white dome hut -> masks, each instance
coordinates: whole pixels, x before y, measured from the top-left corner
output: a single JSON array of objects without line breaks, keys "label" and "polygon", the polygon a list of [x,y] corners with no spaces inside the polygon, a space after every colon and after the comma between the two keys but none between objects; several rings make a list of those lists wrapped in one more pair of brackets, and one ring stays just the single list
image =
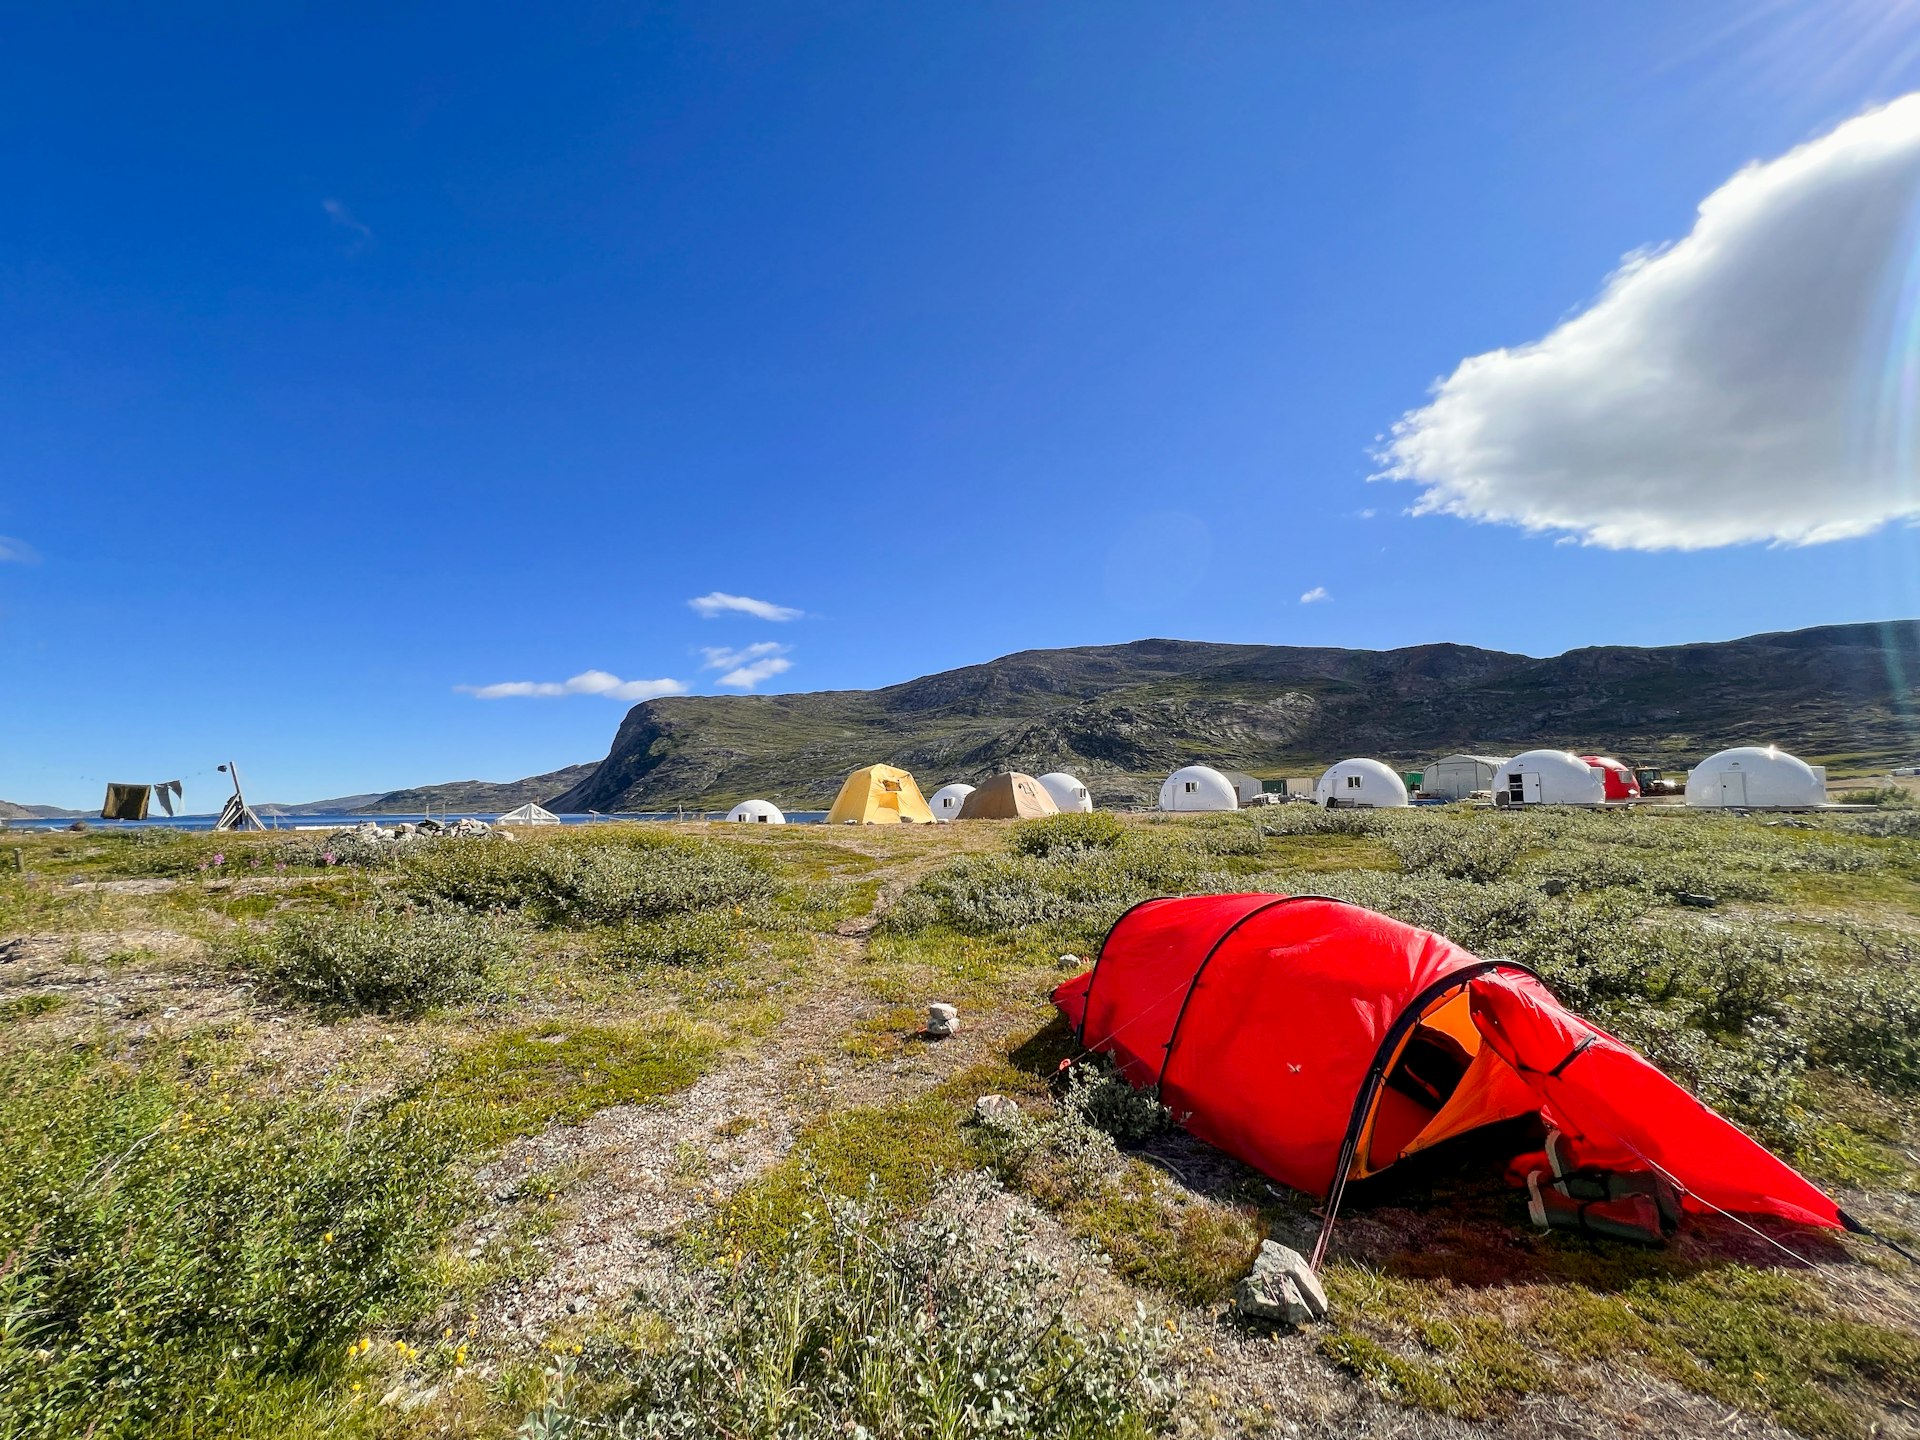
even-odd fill
[{"label": "white dome hut", "polygon": [[1600,771],[1569,751],[1542,749],[1527,751],[1505,762],[1493,779],[1495,803],[1515,806],[1539,804],[1560,805],[1602,805],[1606,799],[1605,784]]},{"label": "white dome hut", "polygon": [[1050,772],[1038,777],[1038,782],[1051,797],[1060,813],[1090,813],[1094,808],[1087,786],[1079,778],[1064,772]]},{"label": "white dome hut", "polygon": [[1219,771],[1207,766],[1194,765],[1178,769],[1164,781],[1160,789],[1159,808],[1162,812],[1231,811],[1239,809],[1238,798],[1232,783]]},{"label": "white dome hut", "polygon": [[769,801],[751,799],[739,803],[729,811],[725,818],[727,822],[785,824],[786,820],[783,812]]},{"label": "white dome hut", "polygon": [[1717,753],[1696,765],[1687,777],[1685,799],[1688,806],[1760,809],[1803,809],[1827,804],[1824,767],[1813,767],[1777,747],[1734,747]]},{"label": "white dome hut", "polygon": [[956,782],[941,787],[927,801],[935,822],[950,822],[958,818],[968,796],[973,793],[975,786]]},{"label": "white dome hut", "polygon": [[1408,792],[1400,775],[1383,762],[1366,758],[1353,758],[1336,763],[1324,772],[1315,786],[1315,801],[1325,808],[1394,808],[1409,806]]}]

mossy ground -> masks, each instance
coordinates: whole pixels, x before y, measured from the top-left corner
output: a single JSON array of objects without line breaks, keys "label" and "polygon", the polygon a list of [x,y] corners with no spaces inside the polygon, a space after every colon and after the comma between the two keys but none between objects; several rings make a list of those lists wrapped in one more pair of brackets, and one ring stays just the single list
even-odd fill
[{"label": "mossy ground", "polygon": [[[1036,1120],[1055,1112],[1048,1082],[1073,1045],[1046,1001],[1133,898],[1167,890],[1257,888],[1350,895],[1480,945],[1533,945],[1612,1025],[1673,1047],[1671,1063],[1780,1126],[1766,1137],[1885,1232],[1905,1237],[1918,1185],[1910,1137],[1920,1116],[1920,1072],[1890,1035],[1920,974],[1920,833],[1886,810],[1795,823],[1666,814],[1323,816],[1286,808],[1241,816],[1125,821],[1113,832],[1035,836],[1002,824],[899,830],[653,828],[635,844],[714,846],[717,904],[646,897],[643,917],[604,916],[608,885],[649,883],[589,859],[591,887],[500,916],[501,949],[473,995],[398,1016],[321,1013],[258,984],[229,942],[300,916],[348,915],[419,891],[405,863],[341,864],[295,838],[12,834],[22,865],[0,864],[0,1055],[25,1088],[0,1108],[18,1117],[37,1104],[34,1057],[75,1056],[82,1069],[138,1066],[182,1042],[231,1055],[222,1083],[250,1115],[298,1114],[347,1136],[376,1116],[429,1129],[451,1158],[427,1190],[500,1227],[500,1243],[471,1260],[451,1231],[397,1248],[391,1294],[363,1311],[368,1349],[275,1371],[238,1407],[213,1371],[194,1434],[509,1434],[540,1401],[553,1365],[519,1336],[466,1332],[467,1310],[565,1260],[552,1249],[590,1176],[529,1170],[501,1192],[474,1194],[465,1179],[508,1147],[621,1107],[669,1109],[698,1082],[774,1049],[784,1057],[761,1101],[710,1131],[724,1146],[789,1132],[679,1235],[688,1258],[773,1249],[799,1216],[831,1195],[867,1195],[901,1215],[921,1205],[946,1174],[996,1168],[1131,1295],[1189,1332],[1219,1311],[1263,1236],[1301,1245],[1312,1232],[1311,1205],[1176,1133],[1124,1149],[1092,1184],[1045,1146],[1014,1163],[970,1117],[978,1094],[1013,1095]],[[1342,1222],[1329,1275],[1334,1324],[1278,1343],[1413,1417],[1428,1409],[1494,1428],[1516,1424],[1527,1396],[1555,1395],[1606,1413],[1615,1376],[1637,1374],[1814,1436],[1868,1435],[1920,1407],[1919,1288],[1909,1267],[1868,1245],[1785,1237],[1819,1265],[1800,1268],[1745,1233],[1704,1225],[1662,1254],[1535,1235],[1511,1193],[1482,1175],[1438,1175],[1360,1203]],[[1226,1429],[1290,1404],[1256,1346],[1236,1351],[1235,1393],[1189,1413]],[[553,1347],[645,1323],[605,1307],[552,1328]],[[943,1051],[918,1035],[930,998],[961,1006],[963,1034]],[[87,1397],[74,1394],[18,1433],[84,1434]],[[627,826],[522,841],[555,852],[622,845]],[[267,1213],[255,1243],[284,1240],[313,1216]],[[708,1152],[694,1146],[676,1183],[707,1186]],[[1677,903],[1680,890],[1716,896],[1709,913]],[[359,1204],[350,1168],[330,1204]],[[194,1113],[184,1088],[155,1113]],[[799,1015],[832,1018],[818,1033],[794,1033]],[[1242,1345],[1229,1325],[1209,1345]]]}]

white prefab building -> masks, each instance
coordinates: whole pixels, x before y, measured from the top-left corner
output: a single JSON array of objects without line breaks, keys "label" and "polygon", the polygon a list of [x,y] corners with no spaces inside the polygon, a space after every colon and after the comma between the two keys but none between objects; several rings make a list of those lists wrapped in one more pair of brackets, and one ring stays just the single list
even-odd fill
[{"label": "white prefab building", "polygon": [[553,825],[562,823],[556,815],[535,803],[531,802],[499,816],[496,823],[504,825]]},{"label": "white prefab building", "polygon": [[1327,769],[1316,784],[1315,797],[1317,803],[1326,808],[1383,808],[1406,807],[1409,803],[1407,790],[1402,778],[1390,767],[1374,759],[1356,758],[1341,761]]},{"label": "white prefab building", "polygon": [[1243,772],[1235,771],[1223,771],[1222,773],[1234,787],[1238,803],[1243,807],[1258,802],[1259,797],[1264,793],[1264,787],[1261,781]]},{"label": "white prefab building", "polygon": [[1824,767],[1812,767],[1791,754],[1771,747],[1740,747],[1723,750],[1696,765],[1687,778],[1685,799],[1688,806],[1705,807],[1799,809],[1824,805],[1827,801]]},{"label": "white prefab building", "polygon": [[1495,778],[1507,761],[1507,757],[1496,757],[1452,754],[1431,762],[1422,772],[1420,790],[1423,795],[1462,801],[1477,791],[1491,792],[1494,788]]},{"label": "white prefab building", "polygon": [[957,820],[966,799],[976,788],[970,785],[956,782],[942,787],[929,798],[928,805],[936,823]]},{"label": "white prefab building", "polygon": [[1094,808],[1087,786],[1075,776],[1064,772],[1050,772],[1038,777],[1038,782],[1053,800],[1057,809],[1063,813],[1090,813]]},{"label": "white prefab building", "polygon": [[1497,772],[1493,789],[1496,803],[1515,806],[1536,804],[1563,805],[1604,805],[1605,787],[1601,772],[1570,752],[1544,749],[1528,751],[1505,762]]},{"label": "white prefab building", "polygon": [[786,824],[784,813],[769,801],[751,799],[737,804],[726,816],[727,822],[781,824]]},{"label": "white prefab building", "polygon": [[1160,789],[1159,810],[1166,812],[1214,811],[1233,811],[1239,808],[1238,796],[1231,782],[1219,771],[1207,766],[1194,765],[1178,769],[1164,781]]}]

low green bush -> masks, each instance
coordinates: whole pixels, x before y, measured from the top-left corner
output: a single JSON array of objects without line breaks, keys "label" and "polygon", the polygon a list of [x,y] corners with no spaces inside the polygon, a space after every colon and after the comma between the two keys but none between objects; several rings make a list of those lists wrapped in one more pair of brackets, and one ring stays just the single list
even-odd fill
[{"label": "low green bush", "polygon": [[506,934],[495,920],[457,910],[371,909],[285,916],[265,935],[244,935],[228,943],[229,960],[263,975],[281,989],[310,1003],[356,1011],[411,1013],[467,998],[480,990],[499,953]]},{"label": "low green bush", "polygon": [[1234,878],[1205,869],[1203,858],[1187,847],[1148,843],[1131,843],[1107,850],[1064,849],[1042,857],[1027,855],[973,855],[960,857],[913,884],[881,922],[886,929],[908,934],[943,923],[964,934],[993,935],[1049,926],[1065,926],[1087,934],[1105,929],[1131,904],[1159,895],[1226,891],[1235,888]]},{"label": "low green bush", "polygon": [[0,1065],[0,1431],[11,1437],[212,1435],[276,1412],[275,1396],[294,1396],[302,1410],[324,1409],[326,1386],[340,1375],[349,1343],[371,1325],[406,1318],[427,1299],[429,1259],[459,1202],[441,1132],[417,1113],[404,1121],[380,1105],[362,1109],[350,1122],[324,1104],[290,1097],[265,1105],[227,1087],[206,1059],[178,1050],[133,1067],[80,1054],[20,1056]]},{"label": "low green bush", "polygon": [[709,908],[770,900],[780,888],[764,856],[747,847],[642,832],[604,841],[439,845],[406,858],[402,885],[417,897],[445,900],[476,911],[520,911],[542,926],[579,927],[636,922]]},{"label": "low green bush", "polygon": [[1526,847],[1527,835],[1520,827],[1483,820],[1465,823],[1439,820],[1397,825],[1387,839],[1406,873],[1485,882],[1509,875]]},{"label": "low green bush", "polygon": [[1121,844],[1128,836],[1128,827],[1112,813],[1095,811],[1091,813],[1069,813],[1022,821],[1014,827],[1013,848],[1023,855],[1044,858],[1062,850],[1085,849],[1111,849]]},{"label": "low green bush", "polygon": [[687,967],[721,964],[741,954],[741,918],[727,910],[704,910],[609,928],[600,947],[601,956],[617,965]]},{"label": "low green bush", "polygon": [[779,1436],[807,1440],[860,1435],[880,1440],[1020,1435],[1045,1440],[1089,1440],[1150,1435],[1170,1417],[1176,1388],[1163,1359],[1162,1341],[1144,1320],[1085,1328],[1064,1309],[1055,1277],[1027,1254],[1025,1232],[998,1207],[991,1183],[978,1175],[947,1190],[918,1219],[892,1226],[883,1207],[832,1199],[804,1218],[770,1260],[744,1253],[719,1269],[707,1285],[684,1284],[663,1298],[659,1346],[636,1351],[597,1343],[581,1360],[592,1385],[579,1401],[556,1400],[523,1427],[527,1440],[565,1440],[592,1435],[639,1437]]}]

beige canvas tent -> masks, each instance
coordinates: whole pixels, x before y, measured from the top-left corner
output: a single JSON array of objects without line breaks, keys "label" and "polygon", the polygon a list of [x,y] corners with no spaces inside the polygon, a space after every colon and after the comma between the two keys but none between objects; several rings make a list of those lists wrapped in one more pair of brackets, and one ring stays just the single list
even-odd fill
[{"label": "beige canvas tent", "polygon": [[932,823],[934,818],[911,774],[904,770],[885,765],[874,765],[852,772],[844,782],[826,819],[829,824],[871,824]]},{"label": "beige canvas tent", "polygon": [[984,782],[967,796],[958,816],[958,820],[1031,818],[1059,813],[1058,807],[1046,789],[1033,777],[1017,772],[999,774]]}]

